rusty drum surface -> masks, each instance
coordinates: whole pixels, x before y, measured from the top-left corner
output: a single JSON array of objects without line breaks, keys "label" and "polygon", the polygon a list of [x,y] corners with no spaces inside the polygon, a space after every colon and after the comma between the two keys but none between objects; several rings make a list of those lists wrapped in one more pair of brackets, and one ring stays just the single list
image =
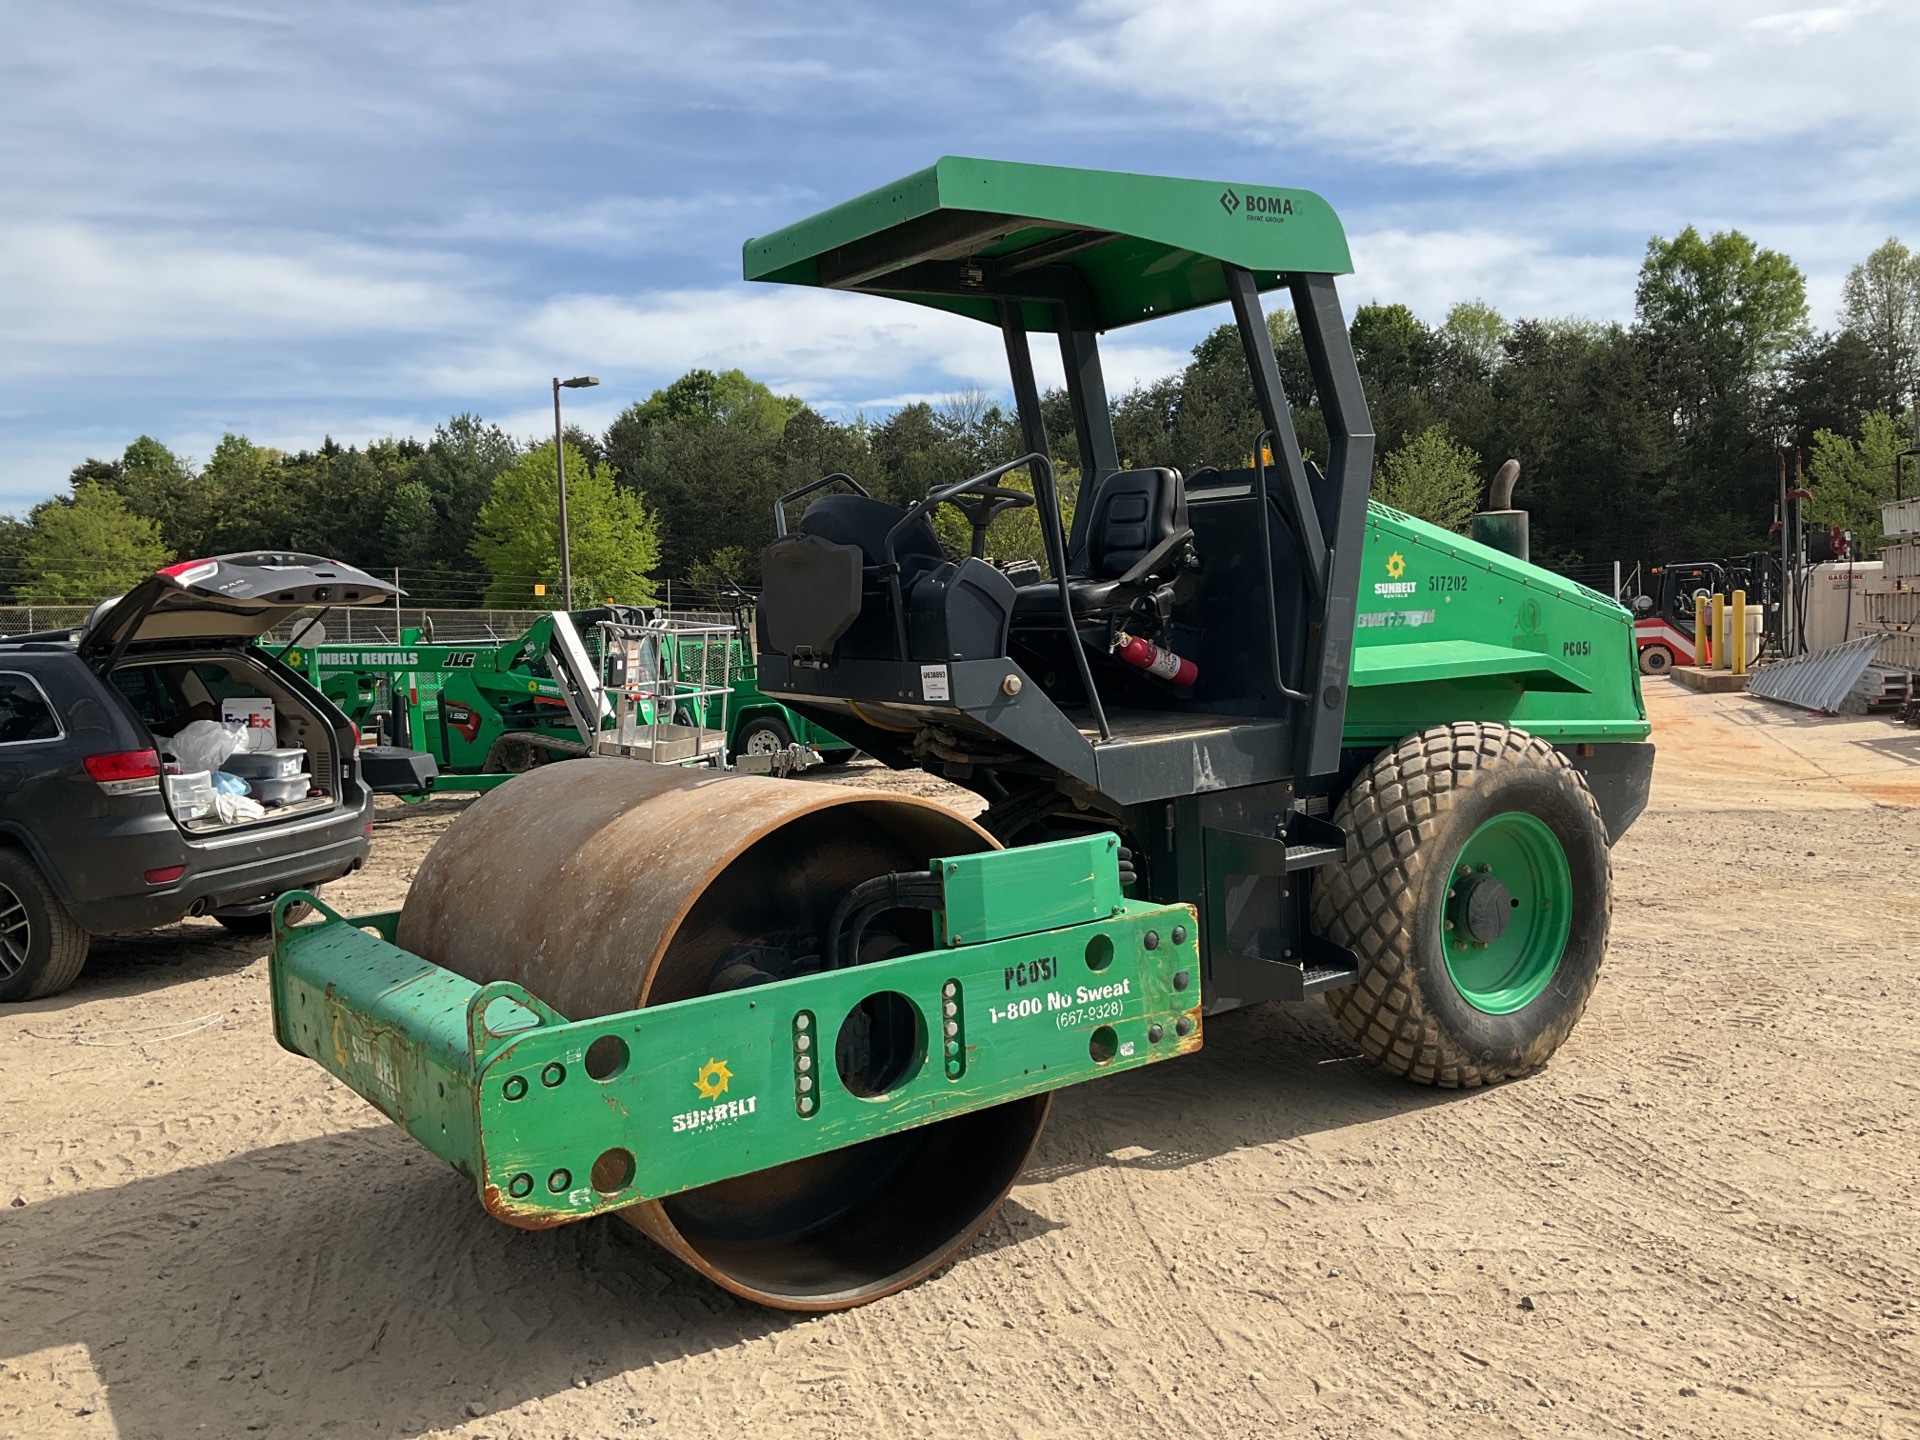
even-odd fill
[{"label": "rusty drum surface", "polygon": [[[478,800],[445,832],[421,865],[402,910],[400,946],[474,981],[516,981],[573,1020],[708,994],[719,960],[732,947],[821,933],[846,890],[876,874],[921,868],[934,856],[990,849],[995,842],[968,819],[919,797],[609,759],[578,759],[539,768]],[[844,1309],[909,1285],[951,1259],[997,1209],[1037,1140],[1049,1103],[1043,1095],[863,1143],[619,1212],[671,1253],[727,1289],[761,1303],[797,1310]],[[922,948],[929,936],[908,932],[901,943]]]}]

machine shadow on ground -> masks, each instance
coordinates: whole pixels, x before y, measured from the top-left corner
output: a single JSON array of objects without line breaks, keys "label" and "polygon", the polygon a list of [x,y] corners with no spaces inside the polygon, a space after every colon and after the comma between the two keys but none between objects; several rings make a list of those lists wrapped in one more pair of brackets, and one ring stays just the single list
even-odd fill
[{"label": "machine shadow on ground", "polygon": [[1876,738],[1857,738],[1850,741],[1854,745],[1903,764],[1911,766],[1920,765],[1920,732]]},{"label": "machine shadow on ground", "polygon": [[[151,931],[98,935],[91,939],[86,966],[72,988],[55,997],[16,1006],[13,1013],[55,1013],[78,1005],[239,972],[268,956],[272,944],[270,935],[237,935],[213,921],[188,919]],[[376,837],[386,831],[393,837],[408,837],[408,823],[445,821],[463,811],[475,798],[464,794],[409,803],[400,808],[381,807],[376,816]],[[350,914],[390,907],[345,903]]]},{"label": "machine shadow on ground", "polygon": [[[12,1362],[51,1347],[85,1346],[118,1433],[131,1437],[325,1432],[343,1386],[353,1390],[355,1422],[338,1433],[415,1435],[565,1391],[580,1381],[741,1343],[800,1319],[739,1302],[684,1270],[618,1221],[591,1222],[547,1232],[515,1231],[486,1217],[467,1184],[396,1128],[375,1127],[243,1152],[226,1161],[4,1212],[0,1283],[12,1316],[0,1333],[0,1357]],[[122,1286],[117,1278],[141,1273],[166,1283]]]},{"label": "machine shadow on ground", "polygon": [[1303,1003],[1254,1005],[1205,1020],[1205,1047],[1195,1054],[1059,1092],[1035,1156],[1021,1183],[1043,1183],[1106,1166],[1175,1171],[1237,1150],[1266,1147],[1438,1105],[1469,1102],[1474,1092],[1438,1091],[1387,1075],[1345,1040],[1320,1000]]},{"label": "machine shadow on ground", "polygon": [[86,965],[72,988],[52,998],[20,1003],[9,1010],[13,1015],[54,1014],[96,1002],[238,973],[266,957],[271,948],[270,936],[235,936],[213,922],[187,921],[149,932],[96,936],[91,939]]},{"label": "machine shadow on ground", "polygon": [[[240,1153],[223,1162],[4,1211],[0,1282],[13,1317],[0,1333],[0,1357],[12,1361],[52,1347],[85,1346],[121,1435],[320,1433],[342,1386],[352,1387],[361,1433],[416,1435],[555,1395],[580,1383],[742,1343],[812,1321],[741,1303],[688,1272],[612,1218],[541,1232],[517,1232],[486,1217],[468,1185],[395,1127],[374,1126]],[[1173,1170],[1246,1146],[1273,1146],[1447,1099],[1385,1076],[1351,1054],[1319,1006],[1258,1007],[1209,1021],[1208,1048],[1187,1058],[1061,1092],[1023,1189],[958,1263],[1068,1227],[1042,1213],[1032,1190],[1114,1163]],[[165,1284],[122,1285],[117,1278],[144,1272]]]}]

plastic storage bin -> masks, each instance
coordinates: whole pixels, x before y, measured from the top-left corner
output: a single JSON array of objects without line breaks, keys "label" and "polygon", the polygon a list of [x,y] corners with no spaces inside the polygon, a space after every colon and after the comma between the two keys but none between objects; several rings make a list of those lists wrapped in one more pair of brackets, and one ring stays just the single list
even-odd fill
[{"label": "plastic storage bin", "polygon": [[214,789],[211,772],[204,770],[164,776],[168,804],[177,820],[193,820],[203,818],[212,811],[214,804]]},{"label": "plastic storage bin", "polygon": [[306,773],[307,751],[297,748],[276,748],[257,750],[242,750],[228,757],[219,768],[227,773],[240,776],[250,781],[292,779]]},{"label": "plastic storage bin", "polygon": [[254,778],[249,779],[253,797],[265,805],[281,805],[306,798],[311,785],[311,776],[304,773],[293,776],[274,779]]}]

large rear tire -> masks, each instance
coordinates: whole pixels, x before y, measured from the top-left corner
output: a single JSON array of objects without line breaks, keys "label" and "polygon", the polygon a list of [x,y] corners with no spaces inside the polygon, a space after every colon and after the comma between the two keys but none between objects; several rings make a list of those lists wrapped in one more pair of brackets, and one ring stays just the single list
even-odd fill
[{"label": "large rear tire", "polygon": [[1341,1030],[1385,1068],[1420,1083],[1465,1088],[1521,1076],[1543,1067],[1572,1030],[1596,985],[1610,923],[1610,861],[1602,817],[1580,773],[1551,745],[1523,731],[1496,724],[1458,723],[1413,735],[1383,753],[1356,779],[1333,817],[1360,840],[1355,859],[1323,871],[1314,896],[1314,928],[1360,956],[1359,983],[1326,997]]},{"label": "large rear tire", "polygon": [[1674,663],[1674,654],[1667,646],[1655,643],[1642,649],[1639,656],[1639,667],[1642,673],[1649,676],[1664,675],[1670,671]]},{"label": "large rear tire", "polygon": [[0,848],[0,1002],[40,999],[69,989],[84,967],[90,943],[89,934],[72,919],[32,859],[17,849]]}]

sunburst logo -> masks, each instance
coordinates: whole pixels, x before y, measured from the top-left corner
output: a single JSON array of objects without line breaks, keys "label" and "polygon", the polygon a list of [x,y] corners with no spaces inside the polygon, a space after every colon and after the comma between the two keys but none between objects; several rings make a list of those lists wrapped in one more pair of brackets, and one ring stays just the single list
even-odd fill
[{"label": "sunburst logo", "polygon": [[1406,563],[1402,553],[1394,552],[1388,558],[1386,562],[1386,571],[1390,578],[1397,580],[1404,575],[1406,568]]},{"label": "sunburst logo", "polygon": [[726,1062],[711,1057],[699,1070],[695,1084],[700,1096],[713,1101],[727,1091],[732,1074]]}]

